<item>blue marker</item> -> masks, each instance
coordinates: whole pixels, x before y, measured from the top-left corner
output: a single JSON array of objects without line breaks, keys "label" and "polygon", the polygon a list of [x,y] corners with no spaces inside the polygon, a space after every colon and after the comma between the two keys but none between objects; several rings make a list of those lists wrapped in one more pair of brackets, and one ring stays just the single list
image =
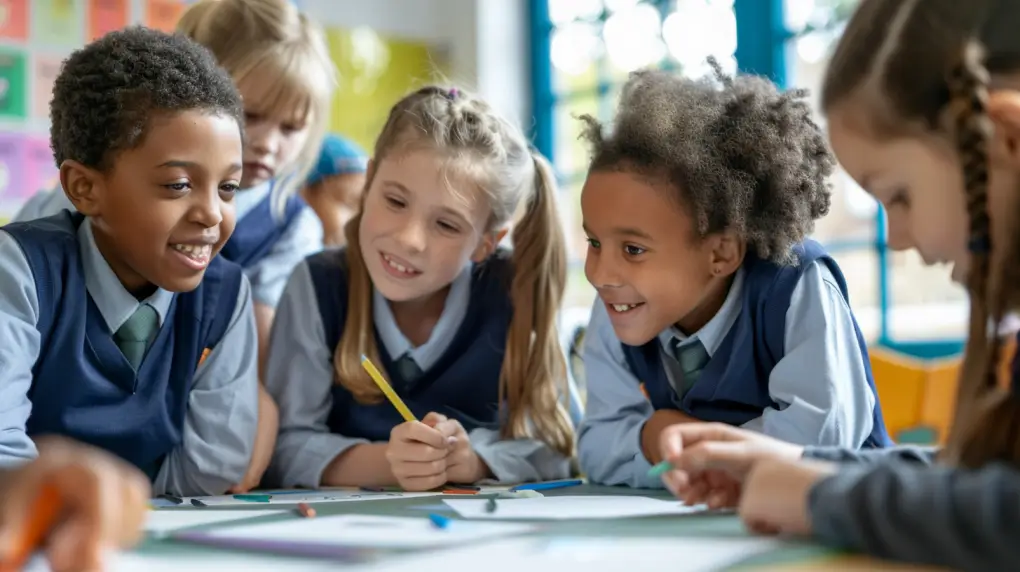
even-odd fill
[{"label": "blue marker", "polygon": [[556,489],[582,485],[583,481],[579,479],[575,479],[573,480],[568,480],[545,482],[521,484],[510,488],[509,491],[514,492],[528,490],[538,491]]},{"label": "blue marker", "polygon": [[441,529],[445,529],[449,526],[450,520],[449,518],[434,513],[430,513],[429,518],[433,525],[437,528]]}]

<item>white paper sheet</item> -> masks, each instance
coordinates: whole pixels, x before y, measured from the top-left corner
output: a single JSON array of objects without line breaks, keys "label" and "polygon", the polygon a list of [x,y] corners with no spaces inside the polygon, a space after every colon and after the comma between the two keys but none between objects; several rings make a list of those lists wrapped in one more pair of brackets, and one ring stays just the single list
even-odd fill
[{"label": "white paper sheet", "polygon": [[427,518],[378,516],[372,515],[340,515],[334,516],[256,524],[220,527],[205,533],[206,538],[238,540],[258,540],[265,539],[280,542],[327,544],[342,546],[388,548],[428,548],[481,540],[496,537],[505,537],[532,531],[535,527],[523,524],[469,522],[450,519],[447,528],[438,528]]},{"label": "white paper sheet", "polygon": [[707,511],[705,506],[686,506],[675,500],[662,500],[638,496],[556,496],[550,497],[519,499],[496,499],[496,511],[487,512],[487,499],[444,499],[445,503],[456,511],[462,518],[494,520],[557,520],[580,519],[603,519],[692,514]]},{"label": "white paper sheet", "polygon": [[160,534],[167,533],[184,528],[214,524],[232,521],[249,519],[269,515],[278,515],[288,512],[284,510],[248,511],[228,510],[193,510],[150,510],[147,515],[144,530],[149,533]]},{"label": "white paper sheet", "polygon": [[[183,552],[179,553],[175,552],[172,556],[161,556],[132,553],[111,554],[106,564],[106,572],[221,572],[232,571],[255,572],[335,572],[338,564],[319,560],[279,558],[262,554],[256,555],[205,552],[191,555]],[[43,556],[36,556],[24,567],[23,572],[52,572]]]},{"label": "white paper sheet", "polygon": [[559,538],[548,542],[540,539],[511,539],[388,559],[382,563],[344,569],[353,572],[416,572],[436,570],[454,570],[496,572],[561,572],[579,570],[586,572],[615,572],[630,570],[681,570],[685,572],[713,572],[726,569],[747,559],[783,547],[783,542],[763,538],[728,539],[678,537],[657,539],[599,538]]},{"label": "white paper sheet", "polygon": [[[193,506],[192,499],[196,499],[207,506],[236,506],[283,505],[303,503],[344,502],[417,497],[440,496],[440,492],[423,492],[419,493],[401,492],[374,492],[346,489],[342,490],[296,491],[275,492],[269,493],[269,503],[251,501],[231,495],[196,497],[184,497],[184,505]],[[249,495],[258,495],[263,494],[256,491]]]}]

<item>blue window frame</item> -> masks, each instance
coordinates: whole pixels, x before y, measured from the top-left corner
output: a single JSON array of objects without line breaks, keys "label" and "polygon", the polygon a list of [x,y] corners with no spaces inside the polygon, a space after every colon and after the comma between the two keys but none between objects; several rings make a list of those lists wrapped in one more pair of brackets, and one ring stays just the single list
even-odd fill
[{"label": "blue window frame", "polygon": [[[583,241],[576,229],[579,187],[584,177],[582,153],[571,141],[572,129],[568,111],[572,109],[595,114],[609,120],[618,90],[627,75],[614,67],[607,49],[613,17],[631,10],[630,26],[637,26],[636,6],[643,8],[642,19],[653,19],[652,12],[658,13],[657,32],[667,45],[668,20],[684,10],[730,9],[735,26],[732,58],[738,71],[765,75],[784,88],[790,81],[794,43],[808,34],[827,32],[833,38],[857,0],[650,0],[530,0],[533,144],[555,164],[564,194],[563,206],[568,211],[567,224],[573,231],[571,288],[580,292],[586,287],[580,269],[583,264]],[[914,341],[894,339],[892,324],[892,254],[888,249],[883,208],[874,208],[872,236],[821,238],[835,256],[866,252],[873,256],[877,321],[874,336],[876,343],[919,357],[939,357],[959,353],[963,343],[957,339]],[[800,29],[792,30],[786,9],[791,3],[824,9],[828,19],[800,23]],[[662,45],[646,48],[641,65],[677,66],[682,58],[673,44],[668,51]],[[570,62],[564,63],[564,53],[554,53],[557,41],[569,43]],[[560,65],[572,68],[565,80],[554,64],[558,56]],[[730,33],[723,19],[713,31],[714,35]],[[634,63],[641,59],[635,51],[627,62]],[[716,53],[718,59],[730,54]],[[568,6],[573,13],[563,14]]]}]

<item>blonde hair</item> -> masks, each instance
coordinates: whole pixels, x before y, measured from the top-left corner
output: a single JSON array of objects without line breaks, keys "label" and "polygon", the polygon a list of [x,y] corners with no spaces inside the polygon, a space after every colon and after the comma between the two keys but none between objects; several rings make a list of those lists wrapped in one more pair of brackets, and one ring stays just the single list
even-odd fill
[{"label": "blonde hair", "polygon": [[278,184],[274,185],[275,206],[278,210],[300,188],[316,161],[327,129],[331,100],[337,81],[337,71],[330,58],[324,33],[288,0],[200,0],[185,11],[176,29],[209,49],[238,85],[255,74],[274,78],[266,102],[270,111],[296,106],[304,112],[310,121],[308,138],[296,161],[277,176]]},{"label": "blonde hair", "polygon": [[[564,295],[566,280],[566,248],[555,198],[555,179],[548,162],[530,151],[523,134],[480,99],[458,90],[429,86],[410,94],[394,106],[375,145],[373,166],[367,174],[366,189],[371,186],[377,165],[388,157],[413,149],[427,148],[441,154],[449,168],[468,175],[488,196],[491,212],[488,231],[509,224],[520,206],[525,205],[524,212],[512,227],[514,277],[509,291],[513,309],[499,382],[500,410],[505,410],[500,429],[503,438],[536,437],[567,456],[573,453],[573,427],[560,399],[566,392],[566,366],[556,327],[557,315]],[[346,227],[349,292],[345,326],[334,357],[337,382],[351,392],[360,403],[381,401],[382,393],[361,367],[360,355],[379,360],[372,318],[372,285],[361,252],[359,237],[360,212]]]},{"label": "blonde hair", "polygon": [[1011,235],[1004,244],[992,242],[988,197],[989,144],[993,129],[985,108],[991,75],[1020,73],[1020,37],[1014,32],[1020,21],[1020,9],[1015,2],[992,0],[904,0],[900,1],[864,0],[858,7],[834,53],[823,87],[822,104],[827,111],[859,94],[868,107],[869,128],[886,137],[938,134],[957,150],[962,167],[969,227],[970,270],[967,280],[971,306],[967,344],[959,382],[954,419],[942,458],[949,463],[974,468],[996,460],[1020,464],[1020,388],[1014,378],[1012,391],[1003,388],[999,378],[1002,345],[998,328],[1006,311],[1020,307],[1020,270],[1016,262],[1020,252],[1020,229],[1010,229]]}]

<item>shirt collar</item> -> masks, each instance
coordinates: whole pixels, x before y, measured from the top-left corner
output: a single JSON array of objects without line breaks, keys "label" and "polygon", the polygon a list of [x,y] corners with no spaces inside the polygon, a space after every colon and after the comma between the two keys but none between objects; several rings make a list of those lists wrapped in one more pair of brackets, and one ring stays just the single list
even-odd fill
[{"label": "shirt collar", "polygon": [[147,298],[140,302],[125,288],[97,247],[91,227],[91,220],[87,217],[78,228],[79,249],[81,254],[86,289],[97,307],[111,333],[115,333],[134,313],[143,302],[156,309],[161,327],[163,323],[173,299],[173,293],[160,288]]},{"label": "shirt collar", "polygon": [[690,344],[697,340],[703,344],[710,358],[714,354],[732,327],[740,312],[743,285],[745,272],[744,268],[738,268],[726,297],[718,312],[700,329],[689,336],[680,331],[676,326],[671,326],[658,335],[660,343],[667,353],[671,355],[673,340],[680,346]]},{"label": "shirt collar", "polygon": [[378,290],[373,287],[373,317],[378,334],[388,354],[395,360],[409,353],[420,368],[426,371],[437,360],[446,349],[465,317],[470,299],[470,286],[473,265],[469,262],[451,284],[441,315],[426,343],[416,348],[398,328],[388,301]]}]

